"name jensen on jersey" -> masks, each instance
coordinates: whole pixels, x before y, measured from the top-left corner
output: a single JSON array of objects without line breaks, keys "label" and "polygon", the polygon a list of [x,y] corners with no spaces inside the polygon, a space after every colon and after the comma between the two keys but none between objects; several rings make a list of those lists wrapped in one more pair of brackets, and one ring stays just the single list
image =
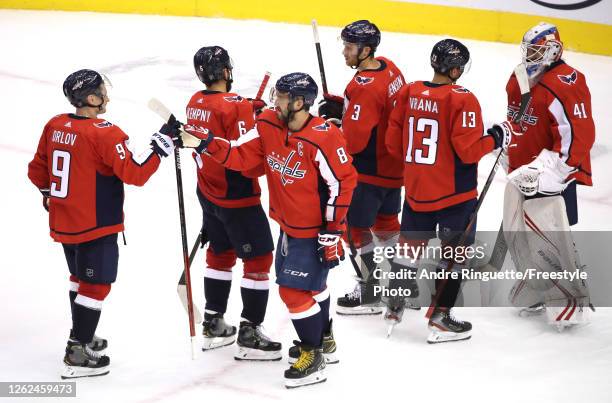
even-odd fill
[{"label": "name jensen on jersey", "polygon": [[410,97],[410,108],[413,110],[417,110],[435,113],[438,113],[438,106],[436,101],[428,99],[417,98],[415,97]]},{"label": "name jensen on jersey", "polygon": [[389,98],[396,94],[401,88],[404,84],[404,83],[401,76],[399,74],[394,81],[389,84],[388,89],[388,96]]},{"label": "name jensen on jersey", "polygon": [[208,110],[190,107],[188,107],[186,112],[187,118],[188,119],[192,119],[201,121],[205,122],[209,122],[211,116],[211,112]]},{"label": "name jensen on jersey", "polygon": [[273,155],[267,155],[266,159],[270,167],[274,171],[279,172],[281,176],[281,180],[283,185],[294,183],[293,179],[303,179],[307,171],[298,169],[302,162],[297,161],[293,167],[289,166],[289,164],[294,156],[296,152],[292,150],[288,156],[282,161],[280,159],[280,155],[277,157]]},{"label": "name jensen on jersey", "polygon": [[72,133],[66,133],[58,130],[54,130],[52,134],[52,136],[51,141],[55,143],[64,144],[73,146],[74,145],[77,138],[77,135]]}]

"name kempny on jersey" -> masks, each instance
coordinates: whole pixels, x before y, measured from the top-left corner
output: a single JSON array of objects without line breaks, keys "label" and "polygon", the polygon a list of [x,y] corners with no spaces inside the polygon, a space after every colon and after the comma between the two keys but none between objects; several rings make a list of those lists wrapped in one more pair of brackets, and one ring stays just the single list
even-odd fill
[{"label": "name kempny on jersey", "polygon": [[211,112],[207,110],[198,108],[188,107],[186,112],[187,118],[188,119],[192,119],[207,122],[209,121],[211,116]]},{"label": "name kempny on jersey", "polygon": [[298,179],[303,179],[306,173],[306,170],[300,170],[299,167],[301,164],[301,162],[297,161],[293,167],[288,166],[296,152],[292,150],[288,156],[282,161],[280,159],[280,155],[276,156],[272,155],[268,155],[266,159],[269,165],[272,170],[280,173],[283,185],[294,183],[292,179],[287,179],[287,177]]},{"label": "name kempny on jersey", "polygon": [[388,97],[391,97],[395,94],[401,89],[404,84],[404,83],[401,76],[399,74],[394,80],[394,81],[389,84],[388,89]]},{"label": "name kempny on jersey", "polygon": [[75,142],[77,138],[77,135],[72,133],[66,133],[58,130],[54,130],[52,136],[51,141],[55,143],[64,144],[74,146]]}]

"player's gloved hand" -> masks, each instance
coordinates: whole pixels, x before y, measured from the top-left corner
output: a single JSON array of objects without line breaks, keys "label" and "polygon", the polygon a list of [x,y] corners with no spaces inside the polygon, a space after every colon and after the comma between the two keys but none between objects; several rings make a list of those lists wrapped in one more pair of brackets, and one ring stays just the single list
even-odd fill
[{"label": "player's gloved hand", "polygon": [[341,231],[327,230],[319,231],[318,238],[318,252],[320,261],[328,270],[338,265],[345,258],[343,245],[341,237],[343,232]]},{"label": "player's gloved hand", "polygon": [[496,124],[487,130],[488,134],[492,135],[495,142],[495,149],[502,147],[506,151],[511,142],[514,135],[521,135],[522,133],[519,128],[509,121],[506,121],[499,124]]},{"label": "player's gloved hand", "polygon": [[185,125],[181,134],[182,141],[185,147],[192,148],[198,153],[200,154],[206,151],[207,148],[213,140],[214,136],[212,132],[205,128],[199,126],[189,125]]},{"label": "player's gloved hand", "polygon": [[332,118],[328,118],[330,119],[326,119],[326,123],[327,122],[335,125],[336,127],[341,128],[342,124],[342,121],[340,119]]},{"label": "player's gloved hand", "polygon": [[259,115],[263,110],[263,109],[267,107],[267,103],[261,99],[251,98],[247,98],[248,101],[252,103],[253,110],[256,115]]},{"label": "player's gloved hand", "polygon": [[530,163],[520,167],[508,175],[508,179],[526,196],[532,196],[538,193],[546,195],[552,195],[561,193],[575,178],[567,179],[571,174],[577,171],[575,168],[568,165],[560,159],[558,153],[544,149],[535,160]]},{"label": "player's gloved hand", "polygon": [[339,96],[325,93],[323,96],[323,100],[319,101],[318,115],[323,118],[328,119],[332,118],[341,120],[343,116],[344,103],[344,99]]},{"label": "player's gloved hand", "polygon": [[50,195],[50,190],[48,189],[39,189],[43,197],[42,202],[42,204],[46,211],[49,211]]},{"label": "player's gloved hand", "polygon": [[165,134],[161,133],[162,130],[160,128],[160,131],[153,134],[151,138],[151,144],[155,153],[159,155],[161,158],[166,157],[173,153],[176,146],[175,143],[171,137]]}]

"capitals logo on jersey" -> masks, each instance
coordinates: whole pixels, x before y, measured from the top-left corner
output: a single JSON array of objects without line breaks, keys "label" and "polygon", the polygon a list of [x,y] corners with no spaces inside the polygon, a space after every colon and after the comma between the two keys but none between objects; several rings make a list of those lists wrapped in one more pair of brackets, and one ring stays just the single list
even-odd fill
[{"label": "capitals logo on jersey", "polygon": [[292,168],[290,165],[291,161],[296,153],[295,151],[291,151],[287,157],[281,159],[280,155],[273,152],[272,154],[267,156],[267,161],[269,165],[272,170],[280,173],[282,184],[285,185],[294,183],[294,179],[303,179],[306,173],[306,170],[301,170],[299,169],[301,162],[297,161]]},{"label": "capitals logo on jersey", "polygon": [[[538,121],[538,117],[534,113],[534,108],[530,108],[524,112],[522,119],[522,122],[526,123],[530,125],[535,126]],[[512,105],[508,105],[507,110],[507,116],[509,120],[514,121],[517,117],[520,109],[517,105],[513,103]]]},{"label": "capitals logo on jersey", "polygon": [[330,129],[330,124],[327,122],[324,123],[320,125],[316,126],[313,127],[313,130],[320,131],[328,131],[329,127]]},{"label": "capitals logo on jersey", "polygon": [[567,75],[557,75],[560,81],[564,83],[564,84],[571,85],[576,83],[577,79],[577,72],[574,70],[573,72]]},{"label": "capitals logo on jersey", "polygon": [[107,121],[102,121],[104,122],[95,123],[94,126],[98,128],[103,128],[112,127],[113,125],[113,124]]},{"label": "capitals logo on jersey", "polygon": [[243,99],[243,97],[242,97],[238,95],[234,96],[224,97],[224,100],[228,102],[241,102]]},{"label": "capitals logo on jersey", "polygon": [[469,93],[471,92],[467,89],[463,87],[459,87],[457,88],[453,88],[452,91],[458,93]]},{"label": "capitals logo on jersey", "polygon": [[369,84],[374,81],[374,77],[368,77],[356,76],[355,78],[355,82],[356,82],[360,85],[365,85]]}]

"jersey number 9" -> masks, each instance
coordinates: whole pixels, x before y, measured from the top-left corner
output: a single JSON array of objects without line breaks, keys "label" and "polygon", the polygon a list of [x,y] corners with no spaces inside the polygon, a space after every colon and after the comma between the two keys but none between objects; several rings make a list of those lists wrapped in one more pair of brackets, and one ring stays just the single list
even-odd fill
[{"label": "jersey number 9", "polygon": [[69,152],[61,150],[54,150],[52,156],[52,172],[53,180],[50,187],[50,195],[57,198],[66,198],[68,194],[71,156]]}]

